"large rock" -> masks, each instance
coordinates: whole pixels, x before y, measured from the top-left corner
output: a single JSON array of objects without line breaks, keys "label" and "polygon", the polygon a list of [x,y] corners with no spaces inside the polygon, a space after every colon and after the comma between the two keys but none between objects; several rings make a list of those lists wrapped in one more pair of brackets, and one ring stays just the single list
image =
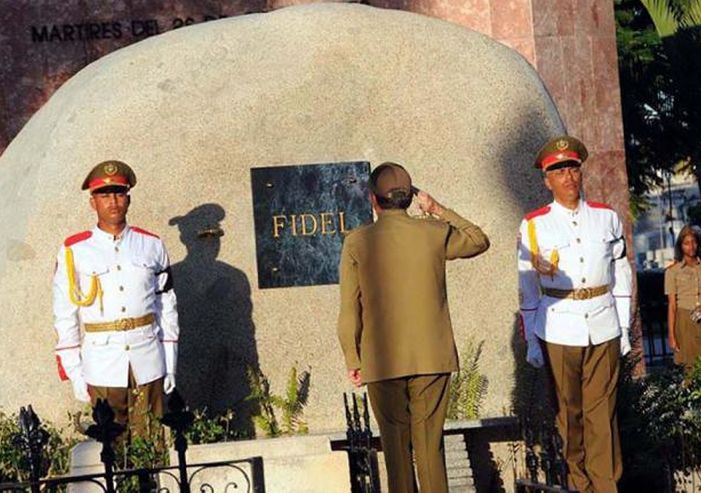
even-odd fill
[{"label": "large rock", "polygon": [[[335,332],[338,303],[338,286],[258,290],[249,167],[254,166],[366,160],[376,164],[386,159],[405,163],[418,185],[483,227],[492,239],[492,248],[477,260],[451,262],[448,271],[449,298],[459,347],[468,338],[485,341],[481,365],[490,380],[485,412],[498,415],[510,407],[516,372],[513,354],[517,297],[514,250],[517,226],[523,212],[547,200],[531,158],[546,137],[563,129],[557,111],[533,68],[518,54],[484,36],[449,23],[404,12],[341,4],[317,4],[207,23],[163,34],[108,55],[78,73],[35,115],[0,158],[0,329],[0,404],[8,411],[31,402],[43,417],[64,420],[66,410],[76,408],[68,385],[59,383],[54,364],[50,287],[55,253],[64,236],[90,227],[95,219],[79,186],[93,164],[109,158],[124,160],[135,167],[140,183],[134,190],[130,222],[163,235],[180,276],[177,286],[183,320],[179,385],[192,403],[218,408],[241,399],[248,389],[243,381],[243,362],[259,363],[280,393],[290,366],[311,367],[311,392],[307,415],[312,429],[340,428],[344,422],[340,393],[349,389]],[[197,226],[219,222],[225,232],[220,244],[197,245],[193,235]],[[186,257],[186,245],[195,251]]]}]

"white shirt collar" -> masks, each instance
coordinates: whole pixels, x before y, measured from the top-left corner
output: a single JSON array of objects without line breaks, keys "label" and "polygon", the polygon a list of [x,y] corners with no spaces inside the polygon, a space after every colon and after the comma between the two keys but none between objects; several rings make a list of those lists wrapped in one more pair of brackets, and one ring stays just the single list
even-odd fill
[{"label": "white shirt collar", "polygon": [[551,208],[559,213],[571,218],[578,216],[584,204],[584,200],[580,198],[579,204],[576,210],[572,210],[565,207],[556,201],[554,199],[551,204]]},{"label": "white shirt collar", "polygon": [[92,231],[94,236],[98,239],[102,241],[106,241],[114,243],[119,243],[126,236],[130,229],[129,225],[127,224],[120,234],[116,236],[102,230],[96,225]]}]

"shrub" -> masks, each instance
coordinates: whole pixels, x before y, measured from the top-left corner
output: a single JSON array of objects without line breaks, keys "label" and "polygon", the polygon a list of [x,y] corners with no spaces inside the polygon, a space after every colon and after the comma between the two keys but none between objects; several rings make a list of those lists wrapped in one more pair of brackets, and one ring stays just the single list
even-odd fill
[{"label": "shrub", "polygon": [[476,344],[470,339],[460,353],[461,367],[451,380],[447,415],[447,419],[475,419],[479,418],[481,406],[486,396],[488,387],[488,379],[480,372],[479,364],[484,340]]},{"label": "shrub", "polygon": [[[15,437],[20,433],[18,421],[19,417],[17,413],[9,414],[0,411],[0,482],[21,482],[30,480],[30,469],[23,450],[17,446]],[[64,430],[44,421],[41,426],[48,436],[48,441],[44,449],[45,460],[42,469],[42,476],[55,476],[68,473],[70,464],[70,449],[79,441]]]},{"label": "shrub", "polygon": [[202,444],[233,441],[251,438],[246,430],[236,428],[235,423],[236,414],[231,408],[222,414],[215,416],[209,416],[206,409],[198,409],[193,412],[194,416],[194,420],[192,426],[185,434],[189,444]]},{"label": "shrub", "polygon": [[[288,378],[285,395],[281,396],[271,393],[270,384],[268,379],[261,370],[248,367],[248,374],[251,392],[247,400],[256,402],[261,412],[253,417],[256,426],[269,437],[274,437],[282,435],[305,434],[309,431],[303,416],[304,407],[307,403],[310,383],[310,370],[304,371],[298,377],[298,371],[296,367],[291,368]],[[277,418],[276,409],[282,413],[281,422]]]},{"label": "shrub", "polygon": [[697,360],[692,370],[686,376],[683,367],[672,366],[655,371],[642,378],[634,378],[631,372],[637,362],[628,360],[622,369],[618,398],[618,413],[624,471],[619,487],[621,491],[635,492],[640,491],[673,491],[674,473],[687,475],[701,466],[701,360]]}]

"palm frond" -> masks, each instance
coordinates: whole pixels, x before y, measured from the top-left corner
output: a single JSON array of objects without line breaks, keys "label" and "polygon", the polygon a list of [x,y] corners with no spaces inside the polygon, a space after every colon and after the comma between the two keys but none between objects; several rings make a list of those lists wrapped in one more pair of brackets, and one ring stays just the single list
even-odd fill
[{"label": "palm frond", "polygon": [[665,38],[674,35],[681,29],[695,28],[701,26],[701,0],[641,0],[653,21],[657,31],[661,38]]},{"label": "palm frond", "polygon": [[653,21],[656,29],[660,37],[663,38],[674,35],[680,27],[679,20],[675,15],[678,11],[671,8],[669,0],[641,0],[641,2],[645,7]]}]

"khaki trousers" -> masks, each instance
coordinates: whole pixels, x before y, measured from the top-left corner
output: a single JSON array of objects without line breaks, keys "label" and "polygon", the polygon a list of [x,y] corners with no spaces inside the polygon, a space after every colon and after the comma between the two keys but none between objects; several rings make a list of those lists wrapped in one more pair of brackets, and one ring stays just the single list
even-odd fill
[{"label": "khaki trousers", "polygon": [[688,372],[693,366],[697,357],[701,356],[701,324],[693,322],[690,318],[691,310],[678,308],[676,312],[676,319],[674,331],[676,340],[679,346],[679,351],[674,353],[674,362],[685,366]]},{"label": "khaki trousers", "polygon": [[622,469],[616,413],[616,397],[619,369],[620,338],[616,338],[601,344],[584,347],[567,346],[545,343],[558,401],[557,425],[564,442],[563,450],[569,469],[569,487],[577,490],[581,493],[608,493],[617,491],[616,483],[622,473]]},{"label": "khaki trousers", "polygon": [[448,402],[450,373],[406,377],[369,383],[368,390],[371,406],[378,422],[388,475],[389,493],[417,493],[412,456],[412,449],[416,458],[416,465],[421,491],[428,493],[447,493],[448,489],[444,455],[443,430]]},{"label": "khaki trousers", "polygon": [[163,377],[143,385],[138,385],[130,368],[129,373],[129,388],[93,386],[88,384],[88,389],[91,399],[91,405],[95,405],[98,399],[106,400],[115,414],[115,422],[127,426],[127,431],[119,439],[124,439],[127,435],[131,438],[140,437],[148,440],[160,435],[160,429],[154,429],[153,417],[160,418],[163,414]]}]

